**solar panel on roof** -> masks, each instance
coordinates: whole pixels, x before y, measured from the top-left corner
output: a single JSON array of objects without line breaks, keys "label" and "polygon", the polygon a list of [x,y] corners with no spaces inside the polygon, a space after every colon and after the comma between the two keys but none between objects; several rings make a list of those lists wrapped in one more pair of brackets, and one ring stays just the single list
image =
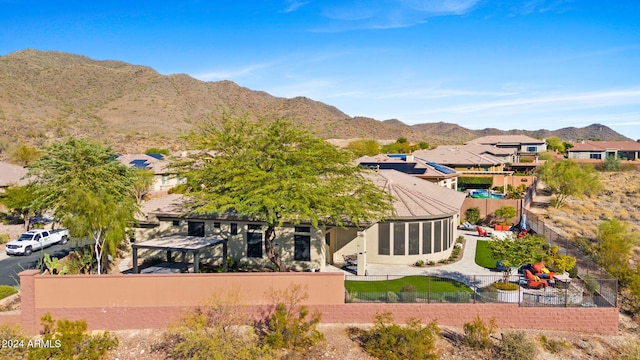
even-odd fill
[{"label": "solar panel on roof", "polygon": [[435,162],[431,162],[421,158],[416,158],[424,162],[435,169],[436,170],[444,174],[452,174],[456,173],[456,170],[436,163]]},{"label": "solar panel on roof", "polygon": [[158,160],[162,160],[164,159],[164,155],[162,154],[149,153],[145,154],[147,155],[154,158]]},{"label": "solar panel on roof", "polygon": [[135,159],[137,160],[132,160],[130,163],[132,166],[141,169],[145,169],[150,168],[150,167],[146,160],[142,159]]}]

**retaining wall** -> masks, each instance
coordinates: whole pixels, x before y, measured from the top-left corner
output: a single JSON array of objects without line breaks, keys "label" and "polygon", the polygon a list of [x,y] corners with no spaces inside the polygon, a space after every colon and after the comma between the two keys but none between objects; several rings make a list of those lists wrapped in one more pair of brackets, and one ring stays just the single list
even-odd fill
[{"label": "retaining wall", "polygon": [[28,270],[20,273],[22,310],[20,314],[0,314],[0,323],[18,323],[29,332],[36,333],[40,330],[40,317],[48,311],[57,319],[86,320],[90,329],[111,330],[150,328],[163,328],[179,319],[184,312],[204,304],[215,294],[224,299],[231,293],[237,293],[247,312],[257,317],[269,308],[270,303],[268,293],[274,290],[285,290],[293,284],[301,285],[309,295],[303,303],[322,313],[322,321],[326,323],[372,323],[376,313],[388,311],[393,312],[395,322],[402,323],[412,316],[426,323],[435,319],[439,325],[460,326],[474,319],[477,314],[483,319],[495,318],[497,325],[501,328],[523,328],[605,334],[618,334],[618,308],[557,308],[521,307],[516,304],[397,304],[345,303],[344,275],[340,273],[244,273],[222,274],[176,274],[164,275],[154,274],[74,275],[60,276],[41,275],[35,270]]}]

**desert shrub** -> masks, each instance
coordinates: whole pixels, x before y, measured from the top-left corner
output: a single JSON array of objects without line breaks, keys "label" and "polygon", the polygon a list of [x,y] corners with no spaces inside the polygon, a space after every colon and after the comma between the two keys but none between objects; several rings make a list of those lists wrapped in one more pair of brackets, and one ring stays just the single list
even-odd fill
[{"label": "desert shrub", "polygon": [[417,291],[416,287],[412,284],[405,284],[401,287],[400,294],[400,299],[401,301],[406,303],[415,302],[417,297]]},{"label": "desert shrub", "polygon": [[23,359],[28,350],[28,344],[29,338],[25,335],[23,333],[20,327],[10,324],[0,324],[0,339],[6,341],[0,348],[0,359],[4,360]]},{"label": "desert shrub", "polygon": [[495,319],[491,318],[488,325],[477,315],[473,321],[463,325],[463,329],[464,333],[463,342],[468,346],[475,349],[488,349],[491,345],[491,336],[496,328]]},{"label": "desert shrub", "polygon": [[416,261],[414,265],[418,267],[424,267],[425,265],[425,261],[423,260],[420,260]]},{"label": "desert shrub", "polygon": [[8,233],[7,235],[6,233],[4,234],[0,234],[0,244],[5,244],[9,241],[10,237]]},{"label": "desert shrub", "polygon": [[381,313],[376,315],[374,326],[371,330],[362,332],[360,340],[365,351],[378,359],[385,360],[390,360],[437,359],[438,355],[436,351],[435,343],[440,336],[440,331],[435,321],[425,326],[421,325],[417,319],[410,319],[404,327],[393,323],[393,318],[390,312]]},{"label": "desert shrub", "polygon": [[18,292],[19,291],[15,288],[11,286],[7,285],[0,285],[0,299],[3,299],[14,294]]},{"label": "desert shrub", "polygon": [[152,345],[152,351],[163,352],[173,359],[210,359],[214,360],[241,359],[272,359],[269,347],[259,345],[258,336],[251,325],[251,321],[242,310],[242,302],[237,294],[232,294],[224,299],[214,296],[210,299],[208,304],[197,308],[169,327],[159,342]]},{"label": "desert shrub", "polygon": [[629,339],[622,345],[620,354],[613,359],[617,360],[635,360],[640,359],[640,339],[636,337]]},{"label": "desert shrub", "polygon": [[50,313],[46,313],[41,319],[41,323],[44,329],[42,339],[46,343],[51,344],[51,347],[33,347],[29,349],[28,359],[102,359],[110,349],[115,349],[118,345],[118,339],[114,336],[107,332],[92,335],[87,332],[87,323],[83,320],[71,321],[66,319],[54,320]]},{"label": "desert shrub", "polygon": [[538,350],[534,341],[528,338],[526,334],[522,332],[511,332],[502,334],[502,340],[500,349],[501,359],[508,360],[532,360],[536,358]]},{"label": "desert shrub", "polygon": [[466,210],[465,215],[466,218],[469,223],[473,224],[477,224],[480,219],[480,209],[477,207],[471,207]]},{"label": "desert shrub", "polygon": [[508,291],[514,291],[519,289],[520,288],[519,284],[512,283],[506,282],[508,283],[502,282],[497,282],[492,284],[492,287],[499,290]]},{"label": "desert shrub", "polygon": [[389,303],[396,303],[399,301],[399,297],[396,293],[392,292],[387,292],[386,295],[386,301]]},{"label": "desert shrub", "polygon": [[567,348],[569,345],[565,340],[561,340],[551,339],[547,338],[544,334],[540,338],[540,342],[545,350],[553,354],[556,354]]},{"label": "desert shrub", "polygon": [[324,335],[316,329],[321,319],[321,314],[318,312],[311,314],[307,307],[301,304],[308,296],[307,292],[299,285],[292,285],[289,289],[278,291],[272,291],[269,296],[275,305],[275,308],[267,318],[257,325],[264,343],[275,349],[286,349],[294,353],[303,354],[312,347],[324,340]]}]

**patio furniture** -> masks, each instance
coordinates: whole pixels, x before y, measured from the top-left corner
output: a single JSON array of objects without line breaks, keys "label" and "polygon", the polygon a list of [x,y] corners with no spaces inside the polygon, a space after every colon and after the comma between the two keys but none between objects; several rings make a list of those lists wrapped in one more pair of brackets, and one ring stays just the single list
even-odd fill
[{"label": "patio furniture", "polygon": [[527,287],[535,289],[544,288],[546,289],[549,285],[549,284],[546,279],[542,279],[534,275],[527,269],[524,270],[524,275],[527,281]]},{"label": "patio furniture", "polygon": [[489,232],[488,231],[483,229],[481,226],[477,226],[476,230],[477,230],[479,236],[483,237],[487,237],[489,236]]}]

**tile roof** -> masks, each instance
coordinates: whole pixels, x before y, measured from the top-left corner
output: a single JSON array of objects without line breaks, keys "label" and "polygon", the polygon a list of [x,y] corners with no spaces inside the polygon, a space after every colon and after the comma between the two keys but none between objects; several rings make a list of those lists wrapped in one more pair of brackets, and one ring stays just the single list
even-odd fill
[{"label": "tile roof", "polygon": [[495,165],[504,164],[505,161],[497,157],[487,153],[481,153],[475,152],[479,149],[477,145],[440,145],[436,149],[422,150],[418,150],[414,152],[414,156],[430,161],[446,165],[472,165],[476,166],[487,165]]},{"label": "tile roof", "polygon": [[16,165],[4,162],[0,162],[0,187],[4,187],[8,186],[12,184],[19,185],[25,185],[28,181],[23,178],[27,175],[28,171],[26,168]]},{"label": "tile roof", "polygon": [[[428,181],[411,176],[395,170],[380,170],[366,174],[376,185],[396,198],[393,205],[396,216],[403,218],[430,218],[444,216],[459,213],[466,194],[436,185]],[[184,205],[187,198],[180,194],[171,194],[160,198],[151,200],[144,203],[141,210],[146,215],[138,220],[151,220],[149,215],[169,215],[176,216],[184,213]]]},{"label": "tile roof", "polygon": [[116,159],[128,167],[146,168],[152,170],[153,170],[154,174],[166,174],[167,172],[170,162],[165,156],[163,159],[159,159],[153,156],[146,154],[122,154]]},{"label": "tile roof", "polygon": [[623,151],[640,151],[640,142],[632,141],[586,141],[584,142],[573,143],[573,147],[567,150],[572,152],[581,151],[604,151],[608,149],[615,149]]},{"label": "tile roof", "polygon": [[505,143],[512,144],[518,143],[521,144],[536,144],[545,143],[545,141],[537,139],[524,135],[492,135],[473,139],[465,144],[486,144],[490,145],[507,144]]},{"label": "tile roof", "polygon": [[395,200],[393,205],[395,214],[398,218],[429,218],[445,216],[459,213],[461,207],[465,198],[465,194],[446,188],[439,186],[428,181],[405,174],[395,170],[378,170],[374,174],[370,175],[374,183],[393,196]]}]

